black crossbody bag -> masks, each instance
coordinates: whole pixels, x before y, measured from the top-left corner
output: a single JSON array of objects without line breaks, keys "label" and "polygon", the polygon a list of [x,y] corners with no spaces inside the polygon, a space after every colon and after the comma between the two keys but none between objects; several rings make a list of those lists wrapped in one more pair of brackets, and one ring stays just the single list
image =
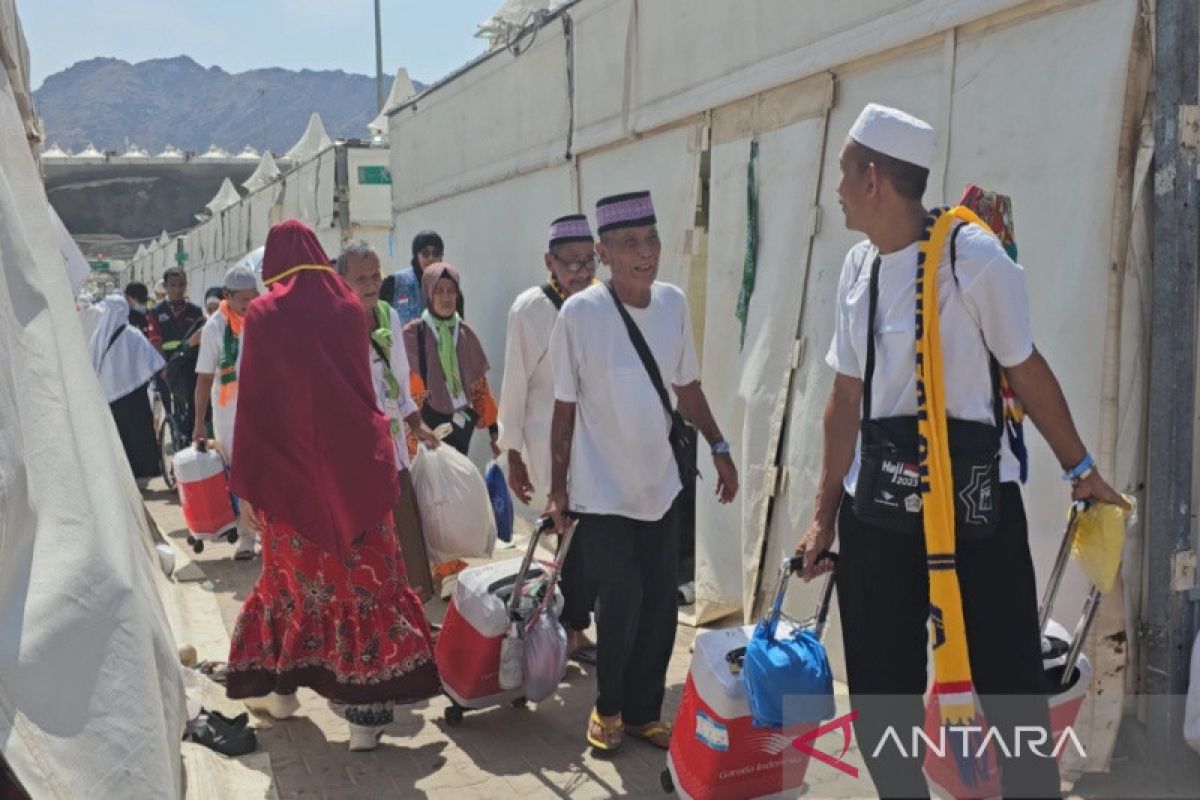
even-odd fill
[{"label": "black crossbody bag", "polygon": [[[867,352],[864,377],[860,456],[860,469],[852,505],[855,516],[864,523],[896,532],[917,535],[923,534],[923,500],[920,488],[917,424],[916,416],[872,419],[872,386],[875,364],[875,321],[878,303],[878,282],[881,259],[877,254],[871,266],[869,292]],[[999,388],[999,363],[990,356],[995,424],[949,418],[947,422],[950,445],[957,537],[964,540],[981,539],[992,533],[998,524],[1000,496],[999,456],[1003,429],[1003,409]],[[961,225],[953,231],[950,244],[951,266],[957,284],[955,241]]]},{"label": "black crossbody bag", "polygon": [[695,466],[697,447],[696,431],[671,404],[659,370],[648,345],[636,324],[629,315],[609,280],[606,285],[626,328],[631,342],[640,359],[671,422],[668,438],[677,466],[681,483],[686,487],[694,482],[699,473]]}]

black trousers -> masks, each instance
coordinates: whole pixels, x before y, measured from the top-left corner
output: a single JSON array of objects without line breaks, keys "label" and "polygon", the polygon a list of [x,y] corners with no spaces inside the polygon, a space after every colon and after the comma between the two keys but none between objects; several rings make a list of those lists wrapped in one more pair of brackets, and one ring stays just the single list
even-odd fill
[{"label": "black trousers", "polygon": [[563,598],[563,607],[559,620],[567,631],[584,631],[591,626],[592,613],[595,603],[595,592],[586,572],[582,524],[575,532],[571,547],[563,564],[559,583]]},{"label": "black trousers", "polygon": [[677,581],[678,530],[675,519],[676,510],[674,505],[662,519],[650,523],[613,515],[581,515],[576,535],[582,537],[587,574],[596,591],[598,713],[607,717],[620,713],[626,725],[640,725],[659,720],[664,695],[667,668],[674,645],[677,615],[676,593]]},{"label": "black trousers", "polygon": [[[912,729],[924,721],[923,693],[927,685],[927,622],[929,614],[929,589],[924,538],[887,531],[858,521],[848,496],[840,508],[838,523],[840,546],[837,586],[851,702],[858,714],[854,727],[858,744],[880,797],[930,797],[922,772],[923,754],[911,753]],[[1019,486],[1008,482],[1001,487],[1001,514],[998,529],[984,540],[957,543],[957,568],[963,604],[972,676],[987,721],[1012,748],[1015,726],[1036,726],[1048,732],[1047,682],[1042,670],[1035,576],[1028,544],[1027,524]],[[1061,797],[1057,761],[1022,751],[1022,758],[1007,758],[997,747],[1004,797]],[[909,753],[888,746],[872,757],[889,726],[895,728]],[[952,734],[946,752],[960,743]]]}]

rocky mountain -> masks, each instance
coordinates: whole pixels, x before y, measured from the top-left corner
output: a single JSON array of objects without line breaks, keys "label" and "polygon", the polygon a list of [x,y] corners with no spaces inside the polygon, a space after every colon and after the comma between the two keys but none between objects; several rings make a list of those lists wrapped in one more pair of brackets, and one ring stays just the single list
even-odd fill
[{"label": "rocky mountain", "polygon": [[123,152],[127,141],[155,153],[168,143],[182,150],[205,151],[212,143],[236,153],[245,145],[284,153],[302,133],[313,110],[319,113],[330,136],[366,138],[366,126],[376,115],[375,78],[341,71],[293,71],[271,67],[231,75],[218,67],[205,68],[187,56],[132,63],[112,58],[97,58],[80,62],[47,78],[33,94],[48,140],[74,152],[93,142],[98,149]]}]

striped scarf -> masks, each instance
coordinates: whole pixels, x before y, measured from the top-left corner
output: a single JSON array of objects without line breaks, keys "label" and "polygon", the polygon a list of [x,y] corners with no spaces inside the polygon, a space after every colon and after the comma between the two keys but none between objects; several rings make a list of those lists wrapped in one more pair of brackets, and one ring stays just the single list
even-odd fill
[{"label": "striped scarf", "polygon": [[224,408],[236,399],[238,374],[237,374],[240,339],[243,327],[244,317],[233,310],[226,299],[221,301],[219,309],[226,319],[227,323],[224,334],[222,352],[218,375],[219,385],[218,404]]},{"label": "striped scarf", "polygon": [[[916,298],[916,372],[918,448],[930,596],[930,617],[933,629],[935,679],[931,693],[937,698],[942,726],[967,726],[975,723],[975,705],[961,593],[956,566],[955,515],[952,468],[950,455],[936,276],[947,237],[956,219],[976,224],[991,231],[971,210],[959,205],[951,209],[935,209],[928,215],[918,251]],[[971,759],[961,759],[961,748],[956,754],[961,777],[968,786],[974,785],[982,768]]]}]

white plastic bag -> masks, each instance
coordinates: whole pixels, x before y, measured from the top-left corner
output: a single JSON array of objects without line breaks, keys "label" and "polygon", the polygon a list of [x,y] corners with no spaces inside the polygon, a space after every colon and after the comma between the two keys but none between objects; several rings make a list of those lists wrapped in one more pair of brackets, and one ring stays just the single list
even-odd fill
[{"label": "white plastic bag", "polygon": [[[444,444],[433,451],[422,446],[412,467],[412,479],[422,521],[422,526],[430,556],[434,561],[443,562],[461,558],[482,558],[491,556],[496,537],[496,525],[487,489],[482,475],[470,460],[450,446]],[[436,433],[443,435],[441,425]]]},{"label": "white plastic bag", "polygon": [[518,623],[513,623],[508,633],[501,642],[500,661],[498,676],[498,682],[501,689],[507,691],[520,687],[524,680],[525,641],[521,637]]},{"label": "white plastic bag", "polygon": [[567,662],[567,636],[565,630],[554,615],[545,610],[539,616],[526,636],[524,651],[524,682],[525,696],[529,701],[538,702],[553,694],[565,674]]}]

